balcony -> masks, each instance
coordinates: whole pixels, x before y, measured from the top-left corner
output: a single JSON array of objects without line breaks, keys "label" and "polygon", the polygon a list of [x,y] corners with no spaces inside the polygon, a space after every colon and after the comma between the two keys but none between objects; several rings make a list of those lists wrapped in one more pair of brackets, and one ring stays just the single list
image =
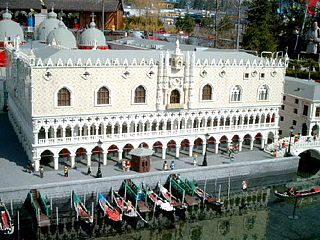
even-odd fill
[{"label": "balcony", "polygon": [[167,110],[174,109],[184,109],[184,104],[176,103],[174,104],[167,104],[166,108]]}]

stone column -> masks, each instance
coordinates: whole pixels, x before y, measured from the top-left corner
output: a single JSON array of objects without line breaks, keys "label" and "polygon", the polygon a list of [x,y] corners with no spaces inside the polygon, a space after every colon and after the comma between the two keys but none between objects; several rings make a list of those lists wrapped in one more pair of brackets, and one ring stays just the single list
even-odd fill
[{"label": "stone column", "polygon": [[218,154],[219,152],[219,144],[217,141],[215,144],[215,154]]},{"label": "stone column", "polygon": [[263,137],[261,140],[261,149],[264,149],[265,143],[265,139]]},{"label": "stone column", "polygon": [[75,166],[75,154],[70,154],[71,166],[71,168],[74,168]]},{"label": "stone column", "polygon": [[45,128],[45,142],[47,145],[48,141],[48,128]]},{"label": "stone column", "polygon": [[118,150],[118,160],[121,161],[122,160],[122,156],[123,150]]},{"label": "stone column", "polygon": [[35,171],[39,171],[40,163],[41,158],[37,158],[37,157],[33,159],[35,170]]},{"label": "stone column", "polygon": [[90,153],[85,154],[87,155],[87,167],[91,166],[91,155],[93,154]]},{"label": "stone column", "polygon": [[34,130],[33,132],[34,138],[34,144],[38,145],[38,131]]},{"label": "stone column", "polygon": [[54,169],[57,170],[58,170],[58,164],[59,154],[58,156],[54,156]]},{"label": "stone column", "polygon": [[179,158],[180,148],[181,147],[176,145],[176,158]]},{"label": "stone column", "polygon": [[163,146],[162,149],[162,158],[163,160],[166,159],[166,150],[167,148]]},{"label": "stone column", "polygon": [[195,146],[190,144],[189,147],[189,157],[192,157],[193,155],[193,147]]},{"label": "stone column", "polygon": [[205,142],[202,146],[202,155],[205,155],[206,149],[206,144]]},{"label": "stone column", "polygon": [[103,165],[107,165],[107,153],[102,153],[102,157]]},{"label": "stone column", "polygon": [[254,140],[252,139],[250,139],[250,150],[253,150],[253,146]]},{"label": "stone column", "polygon": [[239,152],[241,152],[242,151],[243,141],[239,140]]}]

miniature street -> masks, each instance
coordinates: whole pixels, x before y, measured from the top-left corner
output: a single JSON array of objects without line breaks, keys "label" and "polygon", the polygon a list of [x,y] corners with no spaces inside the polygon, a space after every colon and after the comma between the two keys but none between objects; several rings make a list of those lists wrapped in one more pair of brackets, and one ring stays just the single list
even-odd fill
[{"label": "miniature street", "polygon": [[[30,186],[37,184],[62,182],[95,178],[99,164],[95,161],[92,161],[92,171],[89,177],[87,174],[87,167],[84,165],[75,169],[69,169],[69,177],[64,177],[63,167],[59,165],[59,170],[56,171],[49,167],[45,166],[44,171],[44,177],[40,178],[39,172],[33,173],[29,173],[26,171],[27,157],[24,153],[22,148],[10,124],[6,113],[2,113],[0,116],[0,125],[8,127],[1,128],[0,149],[0,160],[2,164],[0,171],[0,180],[2,184],[0,190],[1,193],[1,188],[9,189],[10,188],[18,188],[24,186]],[[227,153],[220,150],[218,156],[209,150],[208,159],[208,166],[228,164],[233,164],[241,162],[246,162],[264,160],[274,158],[269,154],[262,151],[255,147],[253,151],[249,151],[249,146],[244,145],[242,152],[235,154],[235,159],[231,162]],[[194,168],[194,169],[201,168],[203,158],[201,155],[201,148],[197,158],[197,166],[192,165],[194,158],[186,157],[176,159],[167,153],[167,160],[169,164],[174,158],[177,170],[181,169]],[[117,162],[108,160],[108,165],[106,166],[101,165],[102,177],[121,176],[125,175],[140,174],[133,171],[123,172],[121,165],[117,164]],[[162,171],[163,160],[161,158],[152,156],[151,171]]]}]

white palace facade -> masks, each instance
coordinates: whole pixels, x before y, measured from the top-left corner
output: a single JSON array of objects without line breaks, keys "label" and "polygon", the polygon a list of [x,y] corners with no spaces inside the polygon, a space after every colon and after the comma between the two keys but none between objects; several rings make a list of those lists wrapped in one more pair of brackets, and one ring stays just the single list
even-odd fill
[{"label": "white palace facade", "polygon": [[[132,149],[140,146],[153,149],[157,158],[166,159],[169,153],[173,157],[194,156],[195,150],[203,154],[208,151],[212,154],[219,153],[219,148],[237,144],[240,152],[244,146],[252,150],[254,146],[263,148],[265,143],[272,141],[278,137],[279,108],[281,108],[286,61],[282,56],[263,58],[248,53],[231,50],[219,50],[181,51],[178,41],[174,51],[144,50],[91,50],[69,49],[37,42],[20,46],[18,43],[7,45],[9,64],[7,68],[7,78],[9,119],[29,159],[34,163],[37,171],[44,160],[50,158],[54,169],[59,169],[59,163],[65,160],[73,167],[81,160],[89,167],[101,151],[101,158],[104,166],[112,159],[120,160]],[[98,140],[102,141],[101,150],[97,144]]]}]

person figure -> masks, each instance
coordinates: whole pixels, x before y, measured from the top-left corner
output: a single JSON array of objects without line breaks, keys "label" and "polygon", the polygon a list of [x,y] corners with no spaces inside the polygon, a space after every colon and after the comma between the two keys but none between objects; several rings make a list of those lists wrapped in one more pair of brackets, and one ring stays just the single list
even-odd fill
[{"label": "person figure", "polygon": [[165,160],[163,164],[163,170],[166,171],[169,169],[167,161]]},{"label": "person figure", "polygon": [[31,173],[31,161],[28,161],[27,166],[27,172],[30,173]]},{"label": "person figure", "polygon": [[194,157],[193,162],[193,166],[197,166],[197,157]]},{"label": "person figure", "polygon": [[124,173],[126,170],[126,160],[123,160],[122,163],[122,167]]},{"label": "person figure", "polygon": [[129,171],[130,171],[131,164],[130,161],[126,161],[126,170]]},{"label": "person figure", "polygon": [[170,164],[170,169],[173,170],[175,169],[175,163],[173,159]]},{"label": "person figure", "polygon": [[40,177],[41,178],[43,178],[44,174],[44,170],[42,166],[41,165],[39,169]]},{"label": "person figure", "polygon": [[300,28],[297,26],[295,26],[293,30],[291,35],[289,36],[288,41],[288,47],[287,45],[288,54],[289,58],[293,59],[297,59],[299,54],[300,53],[303,42],[303,40],[300,34]]},{"label": "person figure", "polygon": [[318,61],[318,49],[320,41],[320,29],[318,26],[317,20],[312,23],[311,29],[307,32],[306,39],[308,42],[306,51],[309,57],[316,61]]},{"label": "person figure", "polygon": [[64,176],[67,177],[68,177],[68,170],[69,170],[67,165],[64,165]]},{"label": "person figure", "polygon": [[91,166],[89,166],[87,171],[87,175],[90,175],[91,173]]}]

